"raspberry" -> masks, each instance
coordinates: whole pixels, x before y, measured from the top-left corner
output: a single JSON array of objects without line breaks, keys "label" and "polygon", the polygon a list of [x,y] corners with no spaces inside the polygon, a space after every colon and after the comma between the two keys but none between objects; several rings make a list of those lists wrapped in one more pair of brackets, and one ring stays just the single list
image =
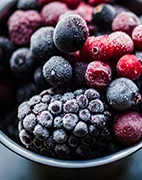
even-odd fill
[{"label": "raspberry", "polygon": [[92,16],[94,25],[98,25],[97,26],[104,30],[104,26],[106,30],[107,28],[108,30],[111,26],[111,25],[116,13],[114,7],[108,4],[101,4],[97,6],[93,9],[93,11]]},{"label": "raspberry", "polygon": [[138,25],[134,30],[132,33],[132,39],[134,43],[135,47],[141,50],[142,50],[142,25]]},{"label": "raspberry", "polygon": [[81,56],[84,60],[89,62],[95,60],[105,61],[109,59],[110,59],[113,54],[114,47],[112,41],[110,41],[109,37],[106,35],[102,36],[98,36],[98,37],[91,36],[93,37],[88,37],[88,38],[84,46],[81,50],[80,52]]},{"label": "raspberry", "polygon": [[93,8],[89,5],[84,2],[81,2],[76,10],[79,15],[88,23],[91,23],[92,22],[92,18]]},{"label": "raspberry", "polygon": [[135,143],[141,139],[142,135],[142,115],[134,111],[129,111],[131,112],[126,112],[122,114],[119,115],[116,119],[114,123],[113,128],[114,134],[117,140],[121,143],[127,146]]},{"label": "raspberry", "polygon": [[142,68],[141,64],[139,60],[136,56],[132,55],[126,55],[121,58],[120,59],[117,64],[117,69],[118,75],[124,77],[128,78],[132,80],[135,80],[139,78],[142,72]]},{"label": "raspberry", "polygon": [[132,32],[136,26],[140,24],[140,20],[139,19],[134,13],[130,12],[123,12],[121,13],[115,17],[115,19],[113,21],[112,26],[112,30],[115,31],[122,31],[126,33],[131,36]]},{"label": "raspberry", "polygon": [[44,19],[44,25],[49,26],[53,26],[55,27],[58,21],[60,15],[66,12],[68,9],[66,5],[66,4],[59,2],[52,2],[43,7],[42,12],[41,10],[41,14]]},{"label": "raspberry", "polygon": [[114,45],[114,50],[113,54],[112,59],[117,60],[123,56],[123,55],[127,54],[131,54],[133,52],[134,48],[134,44],[132,40],[126,33],[118,31],[118,32],[111,33],[109,36],[110,39]]},{"label": "raspberry", "polygon": [[54,28],[52,27],[43,27],[39,29],[32,35],[31,40],[30,49],[33,54],[35,60],[36,60],[42,64],[44,63],[54,55],[60,54],[59,53],[59,52],[55,45],[54,46],[53,38]]},{"label": "raspberry", "polygon": [[86,79],[86,81],[88,85],[89,86],[93,88],[103,89],[110,83],[111,79],[111,68],[106,64],[102,62],[98,61],[93,61],[95,62],[90,63],[88,66],[85,77]]},{"label": "raspberry", "polygon": [[32,76],[35,65],[33,57],[29,49],[27,48],[19,48],[21,49],[16,50],[11,57],[10,62],[10,67],[12,71],[13,71],[16,76],[23,79],[28,78]]},{"label": "raspberry", "polygon": [[32,9],[33,11],[33,9],[38,10],[39,8],[39,4],[38,0],[27,0],[29,1],[25,0],[19,0],[17,6],[18,9],[24,10],[28,10]]},{"label": "raspberry", "polygon": [[93,6],[95,6],[102,3],[113,3],[115,1],[113,0],[88,0],[89,4]]},{"label": "raspberry", "polygon": [[54,56],[48,61],[47,61],[43,68],[43,74],[45,78],[49,84],[54,86],[58,86],[62,84],[62,85],[70,81],[72,77],[72,68],[68,61],[67,61],[63,58],[59,56]]},{"label": "raspberry", "polygon": [[121,111],[125,111],[123,110],[129,109],[133,106],[137,105],[141,100],[141,96],[139,92],[139,90],[135,83],[129,79],[125,78],[118,78],[111,82],[109,86],[108,87],[106,95],[107,99],[108,102],[111,107],[115,109]]},{"label": "raspberry", "polygon": [[54,42],[57,48],[61,51],[66,53],[73,52],[74,52],[81,49],[85,43],[86,40],[88,36],[88,28],[86,23],[85,20],[78,15],[72,14],[74,15],[68,15],[62,18],[58,23],[55,29],[53,37]]},{"label": "raspberry", "polygon": [[[81,89],[74,92],[70,92],[63,94],[59,94],[51,95],[44,91],[39,95],[34,96],[28,101],[21,104],[18,109],[19,125],[19,134],[21,142],[29,149],[33,151],[49,157],[54,157],[62,159],[70,159],[89,158],[94,157],[107,147],[110,140],[111,135],[109,129],[109,121],[110,117],[105,114],[106,109],[101,101],[99,93],[94,89]],[[89,105],[94,101],[101,105],[96,107],[97,111],[92,112],[89,109]],[[61,98],[56,101],[52,101],[55,95]],[[48,96],[47,101],[43,101],[43,97],[45,100]],[[55,113],[57,109],[61,110]],[[67,97],[66,101],[62,100]],[[63,109],[60,109],[61,105],[62,105]],[[85,104],[83,100],[83,99],[85,99]],[[55,108],[58,106],[59,108]],[[104,108],[102,111],[102,107]]]},{"label": "raspberry", "polygon": [[9,19],[8,23],[9,35],[11,39],[11,41],[17,45],[24,45],[29,44],[31,35],[41,26],[42,21],[40,15],[37,11],[33,10],[26,11],[18,10],[14,14],[13,13]]}]

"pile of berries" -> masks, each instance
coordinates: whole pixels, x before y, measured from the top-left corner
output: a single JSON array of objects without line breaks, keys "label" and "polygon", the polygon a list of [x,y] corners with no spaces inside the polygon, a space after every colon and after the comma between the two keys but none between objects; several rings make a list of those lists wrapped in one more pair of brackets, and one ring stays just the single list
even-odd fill
[{"label": "pile of berries", "polygon": [[[1,127],[6,129],[9,134],[13,135],[17,138],[17,128],[19,132],[19,137],[16,141],[20,140],[23,145],[30,150],[43,155],[63,159],[87,159],[101,156],[105,152],[112,153],[110,145],[117,146],[121,144],[123,148],[132,145],[141,140],[142,136],[142,27],[141,14],[139,9],[142,5],[138,0],[135,0],[139,7],[133,7],[129,2],[125,8],[120,0],[62,0],[58,1],[44,0],[19,0],[17,4],[17,8],[9,18],[4,28],[8,30],[0,33],[0,107],[4,110],[0,115],[3,120]],[[12,123],[14,125],[16,136],[13,132]]]}]

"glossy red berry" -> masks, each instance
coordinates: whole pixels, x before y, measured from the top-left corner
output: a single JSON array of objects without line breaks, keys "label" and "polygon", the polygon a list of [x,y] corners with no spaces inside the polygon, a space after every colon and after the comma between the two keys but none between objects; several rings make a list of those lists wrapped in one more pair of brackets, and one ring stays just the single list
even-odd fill
[{"label": "glossy red berry", "polygon": [[142,50],[142,25],[138,25],[140,26],[137,26],[134,30],[132,34],[132,37],[135,47],[141,50]]},{"label": "glossy red berry", "polygon": [[113,54],[114,47],[112,41],[110,41],[109,37],[106,35],[102,35],[104,36],[93,37],[95,36],[88,37],[88,38],[83,48],[81,49],[80,54],[81,52],[81,57],[87,61],[89,62],[95,60],[105,61],[111,58]]},{"label": "glossy red berry", "polygon": [[109,65],[100,61],[94,61],[90,63],[87,68],[85,76],[86,80],[86,81],[89,87],[100,89],[102,89],[106,87],[110,83],[112,76],[112,74],[111,69]]},{"label": "glossy red berry", "polygon": [[132,80],[135,80],[139,78],[142,72],[142,66],[139,60],[136,56],[132,55],[126,55],[121,58],[120,59],[117,64],[117,69],[118,75],[124,77],[128,78]]},{"label": "glossy red berry", "polygon": [[112,59],[117,60],[123,56],[123,55],[127,54],[131,54],[133,52],[134,48],[134,44],[131,38],[130,37],[130,36],[123,32],[119,31],[115,32],[114,32],[109,35],[109,37],[111,40],[114,46],[114,50],[113,54]]}]

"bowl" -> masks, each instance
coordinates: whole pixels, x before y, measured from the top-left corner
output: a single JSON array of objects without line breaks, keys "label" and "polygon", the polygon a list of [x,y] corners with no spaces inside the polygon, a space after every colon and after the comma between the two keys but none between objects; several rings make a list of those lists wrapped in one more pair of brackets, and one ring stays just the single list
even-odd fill
[{"label": "bowl", "polygon": [[[78,169],[90,168],[99,167],[103,165],[108,165],[112,163],[123,159],[131,155],[137,151],[142,148],[142,141],[141,141],[136,144],[132,146],[119,151],[114,153],[110,155],[105,156],[100,158],[97,158],[89,160],[60,160],[43,156],[30,151],[20,145],[14,141],[7,135],[5,134],[3,130],[0,130],[0,143],[1,143],[6,147],[15,153],[21,156],[22,157],[32,161],[43,165],[61,168],[71,169],[80,168]],[[14,6],[17,1],[18,0],[1,0],[0,3],[0,22],[5,18],[7,18],[8,14],[7,12],[10,12],[10,9]]]}]

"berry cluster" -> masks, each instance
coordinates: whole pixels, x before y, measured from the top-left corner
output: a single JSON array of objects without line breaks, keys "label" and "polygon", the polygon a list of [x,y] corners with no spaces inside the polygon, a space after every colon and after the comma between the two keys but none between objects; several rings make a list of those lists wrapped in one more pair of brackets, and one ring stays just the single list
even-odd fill
[{"label": "berry cluster", "polygon": [[18,109],[19,127],[19,135],[21,141],[27,148],[43,155],[65,159],[91,158],[99,156],[102,151],[109,151],[109,143],[116,145],[120,143],[126,146],[132,145],[142,138],[142,96],[142,16],[140,9],[142,9],[142,3],[137,0],[135,2],[138,6],[133,6],[135,0],[132,0],[124,6],[124,2],[111,0],[19,0],[17,4],[17,8],[11,15],[2,29],[7,29],[0,34],[0,107],[2,110],[0,117],[7,119],[11,116],[11,122],[4,120],[8,123],[7,132],[10,134],[9,128],[14,135],[12,127],[15,114],[15,109]]}]

